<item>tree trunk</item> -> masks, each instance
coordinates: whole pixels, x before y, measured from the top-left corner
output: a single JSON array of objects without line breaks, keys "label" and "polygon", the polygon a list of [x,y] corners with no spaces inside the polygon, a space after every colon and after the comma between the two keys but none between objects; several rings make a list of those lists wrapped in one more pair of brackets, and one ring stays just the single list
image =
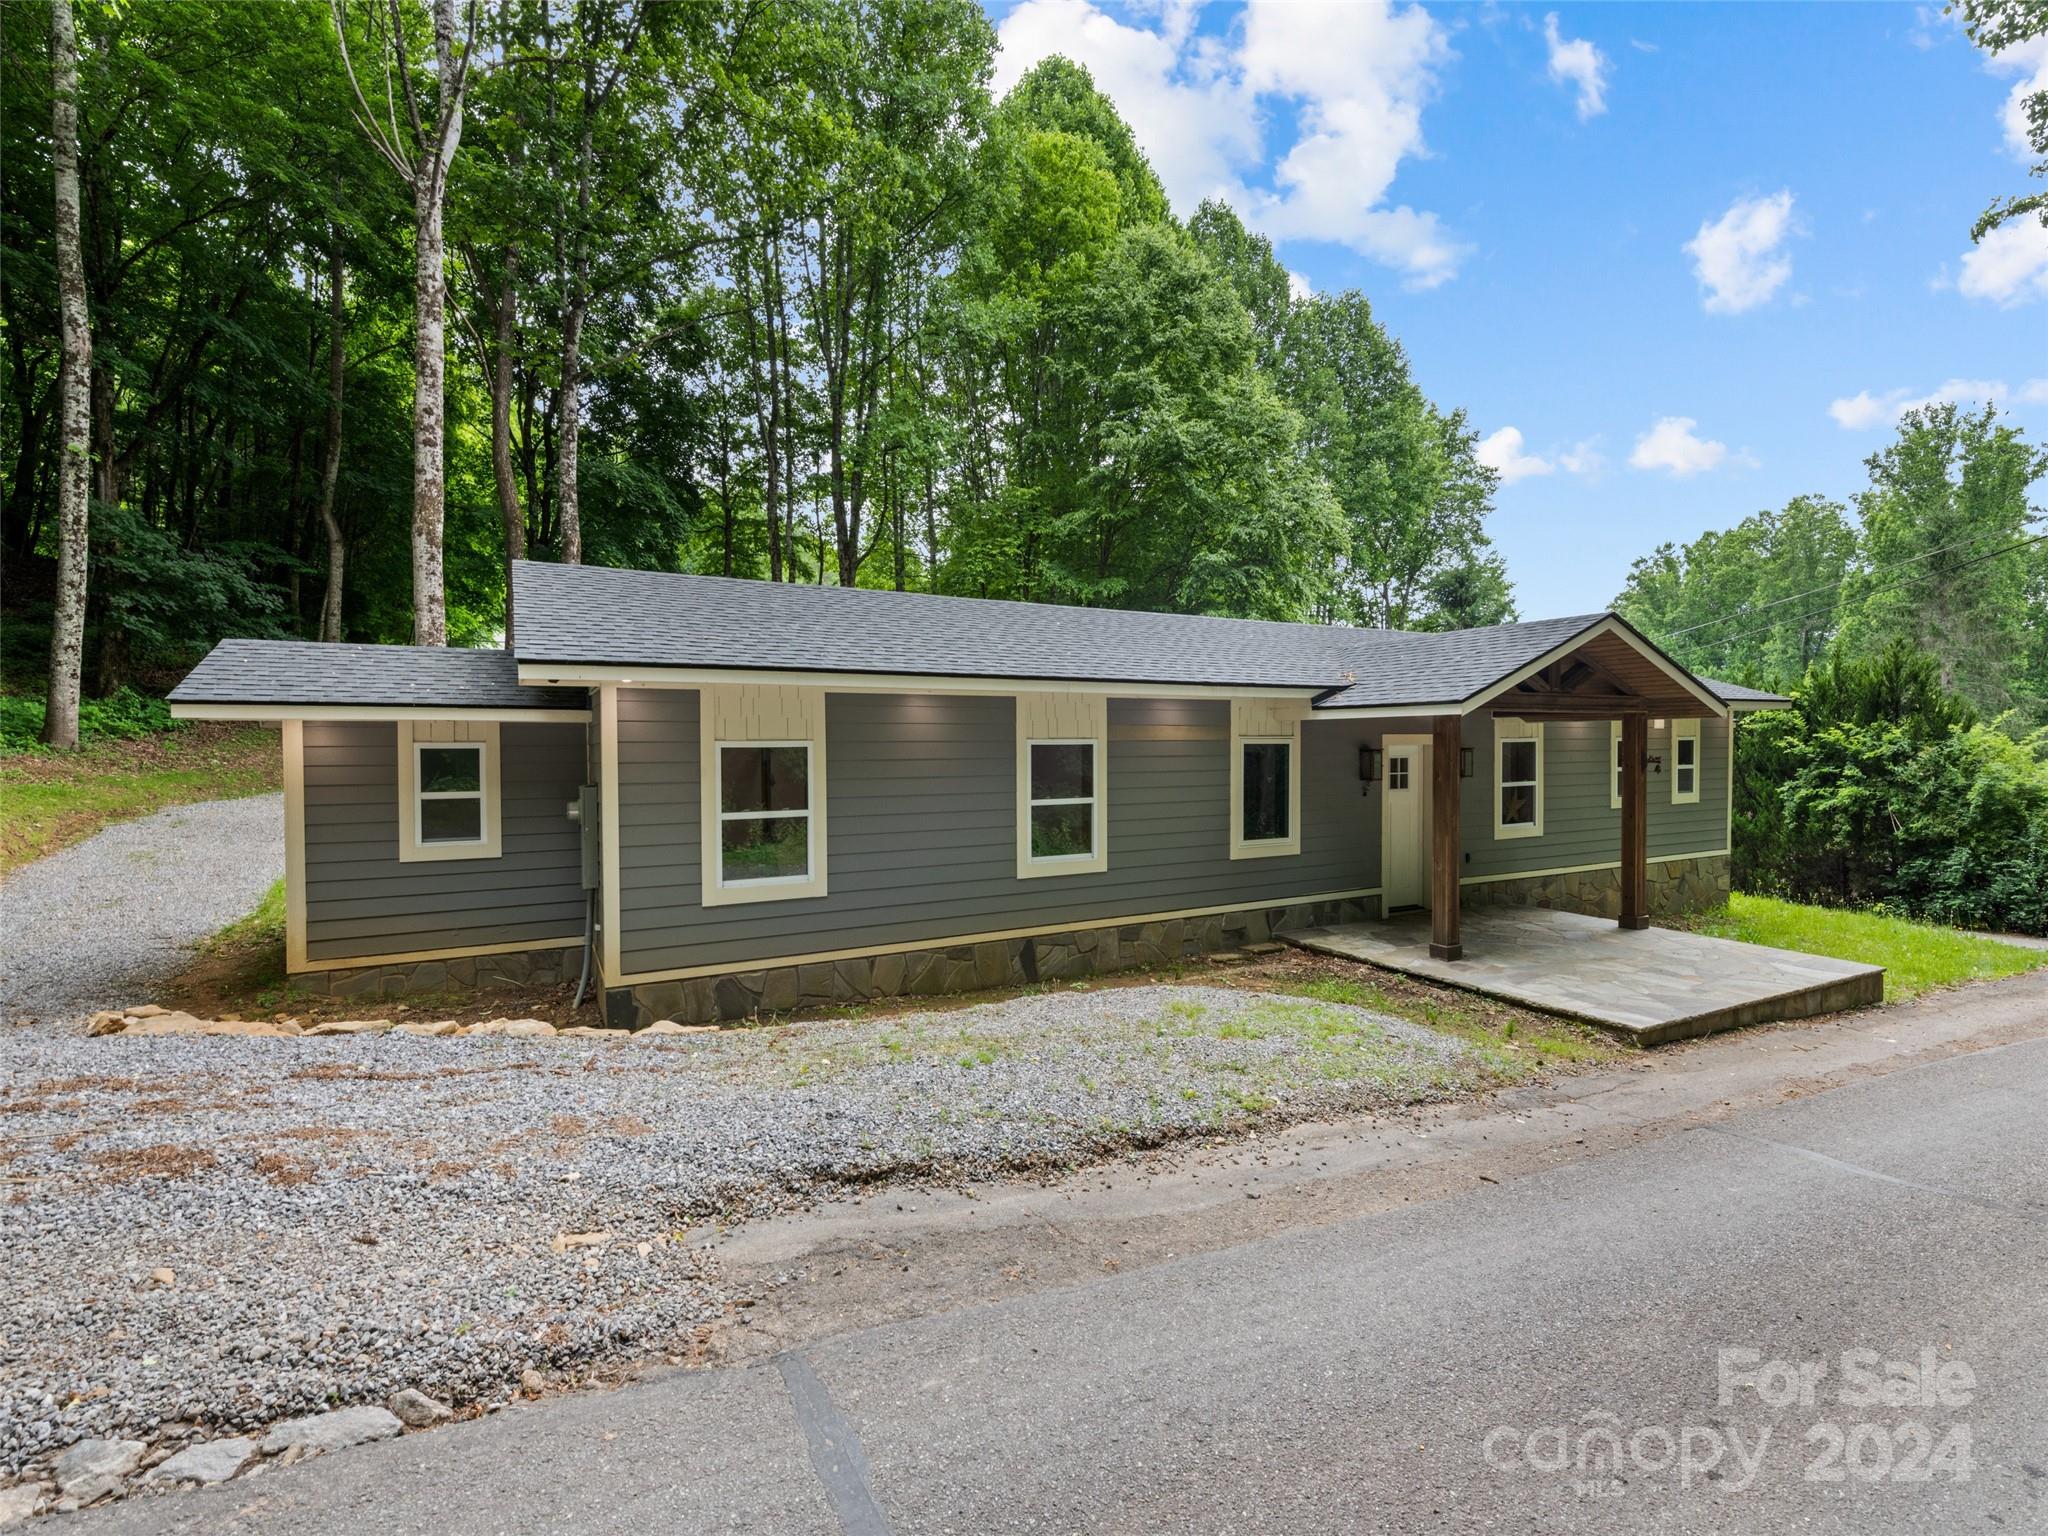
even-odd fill
[{"label": "tree trunk", "polygon": [[573,564],[581,562],[582,548],[580,517],[580,341],[587,303],[579,278],[564,316],[560,383],[558,391],[557,498],[561,561]]},{"label": "tree trunk", "polygon": [[335,503],[342,443],[345,366],[345,270],[338,235],[329,249],[328,338],[328,399],[317,510],[326,537],[327,573],[319,632],[321,642],[336,643],[341,639],[346,546],[336,514]]},{"label": "tree trunk", "polygon": [[503,271],[494,313],[494,352],[491,383],[493,477],[504,531],[505,567],[504,644],[508,650],[513,647],[515,620],[512,563],[525,558],[525,523],[512,456],[510,423],[512,402],[518,248],[508,243],[503,250]]},{"label": "tree trunk", "polygon": [[77,110],[77,48],[70,0],[52,0],[53,105],[52,115],[55,209],[55,237],[60,307],[59,461],[57,479],[59,560],[43,742],[73,750],[78,746],[80,688],[88,570],[91,413],[90,394],[91,344],[81,246]]}]

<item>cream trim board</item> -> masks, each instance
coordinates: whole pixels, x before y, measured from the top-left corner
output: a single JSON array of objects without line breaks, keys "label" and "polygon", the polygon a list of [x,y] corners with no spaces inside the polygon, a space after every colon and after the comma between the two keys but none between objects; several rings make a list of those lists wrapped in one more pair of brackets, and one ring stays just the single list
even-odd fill
[{"label": "cream trim board", "polygon": [[1726,723],[1727,751],[1725,771],[1724,820],[1726,846],[1732,851],[1733,839],[1733,791],[1736,780],[1735,763],[1737,724],[1735,715],[1731,713]]},{"label": "cream trim board", "polygon": [[1608,764],[1609,794],[1609,808],[1619,811],[1622,801],[1622,766],[1620,760],[1623,736],[1623,721],[1614,720],[1610,722],[1610,735]]},{"label": "cream trim board", "polygon": [[[1675,804],[1697,803],[1701,796],[1701,781],[1704,774],[1700,722],[1697,718],[1674,718],[1670,725],[1670,766],[1671,801]],[[1681,769],[1679,748],[1682,741],[1690,741],[1692,757],[1691,768],[1692,784],[1689,792],[1681,788]]]},{"label": "cream trim board", "polygon": [[301,955],[287,966],[288,973],[298,974],[373,967],[383,965],[469,958],[537,950],[580,948],[584,941],[579,934],[573,937],[510,941],[481,945],[432,950],[308,960]]},{"label": "cream trim board", "polygon": [[[700,766],[701,900],[704,907],[822,898],[828,894],[828,823],[829,788],[824,690],[751,683],[703,688],[700,693]],[[808,876],[727,883],[722,868],[720,748],[798,746],[806,748]]]},{"label": "cream trim board", "polygon": [[[1105,872],[1109,866],[1109,763],[1106,695],[1034,693],[1017,695],[1015,713],[1016,769],[1017,877],[1022,878],[1058,877]],[[1084,856],[1036,858],[1030,852],[1031,808],[1030,752],[1033,745],[1089,745],[1093,752],[1091,852]]]},{"label": "cream trim board", "polygon": [[621,925],[621,822],[618,717],[618,687],[609,685],[598,688],[599,777],[602,908],[600,915],[600,955],[604,977],[618,976],[622,968]]},{"label": "cream trim board", "polygon": [[1463,712],[1471,713],[1543,669],[1554,661],[1594,639],[1610,634],[1618,636],[1674,682],[1706,706],[1706,713],[1716,718],[1726,716],[1728,708],[1621,621],[1610,615],[1463,701]]},{"label": "cream trim board", "polygon": [[281,745],[284,788],[286,869],[286,968],[288,972],[307,968],[307,888],[305,838],[305,767],[303,722],[295,719],[282,722]]},{"label": "cream trim board", "polygon": [[478,709],[454,707],[361,705],[174,703],[169,707],[173,719],[278,721],[295,720],[414,720],[439,721],[453,719],[518,723],[584,723],[591,717],[588,709]]},{"label": "cream trim board", "polygon": [[518,680],[525,685],[615,684],[654,688],[709,689],[716,686],[813,688],[826,692],[878,692],[911,694],[965,694],[1005,697],[1026,693],[1072,693],[1114,698],[1257,698],[1300,702],[1304,706],[1339,683],[1323,682],[1295,687],[1076,680],[758,669],[618,666],[613,664],[528,662],[519,665]]},{"label": "cream trim board", "polygon": [[[498,721],[403,720],[396,722],[398,799],[398,858],[401,863],[494,859],[502,855],[501,758]],[[421,838],[421,794],[417,791],[419,751],[436,746],[474,747],[480,756],[480,840],[461,842],[428,842]]]},{"label": "cream trim board", "polygon": [[[1494,720],[1494,760],[1492,820],[1495,840],[1540,838],[1543,834],[1547,795],[1545,777],[1545,727],[1542,721],[1503,716]],[[1519,741],[1533,741],[1535,745],[1535,762],[1533,786],[1534,821],[1526,824],[1508,824],[1502,820],[1502,790],[1510,784],[1524,784],[1530,780],[1505,780],[1503,761],[1507,744]]]},{"label": "cream trim board", "polygon": [[[1232,700],[1232,728],[1230,746],[1230,786],[1228,838],[1230,859],[1293,856],[1301,851],[1301,724],[1306,708],[1286,701],[1238,698]],[[1283,838],[1248,839],[1243,836],[1244,750],[1249,744],[1284,744],[1288,749],[1288,832]]]},{"label": "cream trim board", "polygon": [[1028,927],[939,936],[872,946],[775,956],[605,977],[607,989],[752,971],[767,968],[909,953],[914,951],[1107,927],[1130,925],[1218,915],[1231,912],[1260,910],[1322,901],[1379,897],[1379,887],[1260,899],[1250,898],[1204,907],[1125,915],[1081,916],[1064,921]]},{"label": "cream trim board", "polygon": [[[1461,878],[1460,887],[1498,883],[1515,880],[1540,878],[1620,868],[1620,860],[1616,860],[1536,869],[1509,871]],[[1696,851],[1649,855],[1645,862],[1650,865],[1688,860],[1729,856],[1729,848],[1716,850]]]}]

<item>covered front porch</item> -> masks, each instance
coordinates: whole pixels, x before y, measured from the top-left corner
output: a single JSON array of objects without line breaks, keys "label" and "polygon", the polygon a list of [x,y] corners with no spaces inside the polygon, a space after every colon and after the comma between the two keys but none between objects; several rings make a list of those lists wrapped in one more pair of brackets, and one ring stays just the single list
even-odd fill
[{"label": "covered front porch", "polygon": [[1355,959],[1590,1023],[1647,1045],[1753,1024],[1808,1017],[1876,1003],[1882,999],[1883,968],[1661,928],[1627,929],[1610,920],[1544,908],[1501,908],[1464,914],[1468,954],[1458,961],[1439,957],[1427,913],[1283,932],[1281,938],[1313,951]]}]

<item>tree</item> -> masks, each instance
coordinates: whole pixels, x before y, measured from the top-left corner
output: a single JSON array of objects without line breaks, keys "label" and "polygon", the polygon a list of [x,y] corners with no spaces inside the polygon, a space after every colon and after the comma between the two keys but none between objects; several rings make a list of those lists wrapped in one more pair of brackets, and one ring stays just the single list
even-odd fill
[{"label": "tree", "polygon": [[[2048,7],[2035,0],[1955,0],[1971,40],[1991,54],[2002,54],[2048,36]],[[2048,228],[2048,190],[1994,199],[1972,228],[1972,241],[1980,241],[1993,229],[2031,214]],[[2036,178],[2048,177],[2048,86],[2028,92],[2022,104],[2026,140],[2037,158],[2029,173]]]},{"label": "tree", "polygon": [[330,236],[327,283],[328,323],[328,397],[317,508],[326,543],[326,576],[318,636],[322,642],[335,643],[342,639],[342,607],[347,543],[334,509],[340,469],[344,419],[343,409],[346,374],[346,325],[345,268],[339,231]]},{"label": "tree", "polygon": [[70,0],[52,0],[52,130],[55,206],[54,236],[61,322],[57,496],[59,552],[56,605],[43,736],[45,743],[68,749],[77,748],[87,582],[89,523],[91,337],[81,245],[78,131],[78,51]]},{"label": "tree", "polygon": [[1935,658],[1945,686],[1961,694],[1988,717],[2016,704],[2039,710],[2019,666],[2027,650],[2027,560],[2042,512],[2028,501],[2029,487],[2048,472],[2048,453],[2034,447],[1990,405],[1970,414],[1945,401],[1902,416],[1896,441],[1866,460],[1870,487],[1858,497],[1866,566],[1846,587],[1843,640],[1856,655],[1873,655],[1901,638]]},{"label": "tree", "polygon": [[[415,281],[414,415],[412,565],[415,645],[444,645],[447,638],[443,537],[445,512],[445,248],[443,218],[449,172],[459,147],[476,32],[477,4],[470,0],[464,47],[458,53],[455,35],[455,0],[432,0],[432,43],[435,65],[426,117],[422,116],[422,92],[416,87],[407,25],[398,0],[392,0],[380,38],[388,58],[385,122],[380,120],[365,96],[350,57],[346,0],[331,0],[336,34],[364,133],[412,194],[414,207]],[[405,129],[397,126],[401,107]]]}]

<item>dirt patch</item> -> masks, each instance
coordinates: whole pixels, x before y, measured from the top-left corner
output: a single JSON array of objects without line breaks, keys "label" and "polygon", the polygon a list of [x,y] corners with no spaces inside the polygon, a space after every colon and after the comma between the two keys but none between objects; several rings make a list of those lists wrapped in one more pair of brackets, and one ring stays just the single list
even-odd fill
[{"label": "dirt patch", "polygon": [[90,1155],[87,1161],[113,1178],[135,1178],[154,1177],[185,1178],[219,1167],[218,1159],[207,1150],[174,1144],[159,1144],[145,1147],[116,1149]]}]

